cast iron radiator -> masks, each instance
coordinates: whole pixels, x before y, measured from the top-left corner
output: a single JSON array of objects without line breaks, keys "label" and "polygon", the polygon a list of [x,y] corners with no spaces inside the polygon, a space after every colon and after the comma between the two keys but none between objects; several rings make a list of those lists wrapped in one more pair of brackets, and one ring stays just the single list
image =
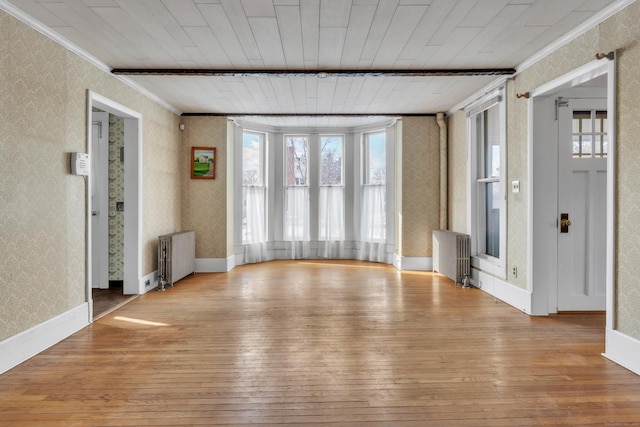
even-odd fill
[{"label": "cast iron radiator", "polygon": [[470,236],[465,234],[458,233],[446,230],[433,230],[433,268],[434,272],[438,272],[453,280],[456,284],[462,283],[465,278],[470,276]]},{"label": "cast iron radiator", "polygon": [[160,236],[158,239],[158,263],[159,289],[164,291],[167,286],[173,286],[174,283],[188,275],[195,272],[195,231],[183,231]]}]

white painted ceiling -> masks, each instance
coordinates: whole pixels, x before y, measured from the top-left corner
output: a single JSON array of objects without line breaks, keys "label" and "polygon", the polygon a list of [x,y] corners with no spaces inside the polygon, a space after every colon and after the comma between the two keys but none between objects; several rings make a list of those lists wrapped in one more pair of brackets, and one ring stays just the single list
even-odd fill
[{"label": "white painted ceiling", "polygon": [[[0,0],[0,7],[24,13],[111,68],[194,69],[309,71],[336,70],[437,70],[481,68],[513,68],[576,28],[601,16],[620,0],[9,0]],[[445,112],[495,80],[497,76],[397,76],[384,74],[368,76],[330,76],[322,79],[314,75],[265,76],[259,75],[227,76],[206,76],[144,75],[126,77],[183,113],[260,114],[392,115]],[[301,126],[311,123],[364,124],[378,117],[304,118],[297,116],[290,119],[272,118],[261,120]]]}]

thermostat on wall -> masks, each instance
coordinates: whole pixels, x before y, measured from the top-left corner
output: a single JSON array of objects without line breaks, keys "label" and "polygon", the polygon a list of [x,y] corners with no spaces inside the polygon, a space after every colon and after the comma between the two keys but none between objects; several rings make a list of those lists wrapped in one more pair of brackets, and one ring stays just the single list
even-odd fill
[{"label": "thermostat on wall", "polygon": [[89,170],[90,166],[89,161],[89,156],[87,153],[73,152],[71,154],[71,162],[70,160],[71,168],[71,172],[73,175],[88,176],[89,174]]}]

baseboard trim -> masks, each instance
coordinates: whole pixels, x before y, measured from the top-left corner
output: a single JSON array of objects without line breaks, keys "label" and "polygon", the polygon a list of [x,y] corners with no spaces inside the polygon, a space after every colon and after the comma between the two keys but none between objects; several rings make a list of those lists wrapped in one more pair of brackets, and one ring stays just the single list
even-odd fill
[{"label": "baseboard trim", "polygon": [[530,292],[515,286],[497,277],[488,274],[482,271],[476,269],[472,269],[472,274],[471,281],[474,286],[527,314],[531,314],[531,305],[532,297]]},{"label": "baseboard trim", "polygon": [[400,269],[404,271],[433,271],[433,257],[400,257]]},{"label": "baseboard trim", "polygon": [[0,374],[4,373],[34,356],[68,337],[76,332],[89,325],[89,306],[86,302],[66,312],[52,318],[42,323],[6,339],[0,342],[0,353],[2,356],[0,359]]},{"label": "baseboard trim", "polygon": [[232,270],[236,265],[235,255],[231,255],[230,257],[226,258],[196,258],[195,263],[195,269],[196,273],[223,272],[227,272]]},{"label": "baseboard trim", "polygon": [[[141,278],[140,284],[139,288],[143,290],[142,294],[146,293],[153,289],[157,288],[159,284],[159,280],[158,271],[156,270]],[[147,286],[146,283],[148,280],[149,284]]]},{"label": "baseboard trim", "polygon": [[640,358],[637,357],[640,353],[640,341],[634,338],[615,330],[610,329],[606,329],[605,346],[605,352],[603,356],[640,376]]}]

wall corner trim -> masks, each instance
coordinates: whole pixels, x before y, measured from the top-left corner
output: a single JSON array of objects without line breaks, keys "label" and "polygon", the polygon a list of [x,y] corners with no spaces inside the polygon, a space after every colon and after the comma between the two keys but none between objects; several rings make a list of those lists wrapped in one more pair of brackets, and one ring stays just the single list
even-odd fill
[{"label": "wall corner trim", "polygon": [[0,342],[0,353],[2,356],[0,359],[0,374],[1,374],[11,369],[89,325],[89,306],[86,302],[82,304],[31,328],[6,339]]}]

